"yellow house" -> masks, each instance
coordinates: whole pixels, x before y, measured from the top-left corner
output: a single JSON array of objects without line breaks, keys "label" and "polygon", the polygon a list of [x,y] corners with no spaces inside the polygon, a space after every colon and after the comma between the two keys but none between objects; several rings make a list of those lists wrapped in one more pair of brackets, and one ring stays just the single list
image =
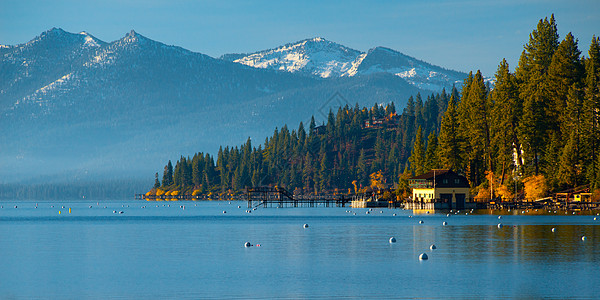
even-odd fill
[{"label": "yellow house", "polygon": [[409,179],[409,184],[412,189],[412,200],[408,203],[407,208],[412,209],[466,209],[475,208],[476,204],[470,200],[469,188],[470,188],[467,178],[454,172],[449,169],[435,169],[426,173]]}]

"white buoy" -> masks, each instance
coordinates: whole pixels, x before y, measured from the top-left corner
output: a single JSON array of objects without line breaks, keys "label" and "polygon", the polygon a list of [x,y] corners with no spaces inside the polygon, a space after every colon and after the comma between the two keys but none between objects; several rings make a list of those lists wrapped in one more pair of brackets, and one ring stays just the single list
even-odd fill
[{"label": "white buoy", "polygon": [[597,217],[594,217],[595,222],[597,219]]},{"label": "white buoy", "polygon": [[450,217],[450,216],[449,212],[446,216],[446,217]]},{"label": "white buoy", "polygon": [[366,214],[369,214],[369,211],[366,211]]},{"label": "white buoy", "polygon": [[224,214],[228,213],[224,210],[223,213]]},{"label": "white buoy", "polygon": [[124,212],[123,211],[119,211],[119,214],[123,214]]},{"label": "white buoy", "polygon": [[395,243],[396,241],[395,237],[391,237],[389,240],[389,243]]},{"label": "white buoy", "polygon": [[419,260],[427,260],[428,258],[427,254],[425,253],[423,253],[419,255]]},{"label": "white buoy", "polygon": [[428,212],[427,210],[426,214],[430,214],[429,210]]},{"label": "white buoy", "polygon": [[412,218],[412,215],[409,215],[409,218]]},{"label": "white buoy", "polygon": [[383,213],[383,211],[380,211],[380,213]]},{"label": "white buoy", "polygon": [[113,213],[117,213],[117,211],[115,210],[113,210]]},{"label": "white buoy", "polygon": [[498,219],[502,219],[502,216],[498,216]]},{"label": "white buoy", "polygon": [[395,214],[394,212],[393,216],[397,216],[396,212]]},{"label": "white buoy", "polygon": [[419,222],[419,224],[423,224],[424,223],[421,219]]},{"label": "white buoy", "polygon": [[241,208],[241,206],[237,206],[237,208]]},{"label": "white buoy", "polygon": [[447,226],[448,223],[444,221],[442,224],[443,226]]},{"label": "white buoy", "polygon": [[436,244],[432,244],[430,247],[430,250],[434,250],[438,248],[434,245]]},{"label": "white buoy", "polygon": [[584,241],[586,240],[586,236],[582,236],[581,238],[583,242]]},{"label": "white buoy", "polygon": [[499,223],[497,226],[499,229],[503,227],[502,223]]},{"label": "white buoy", "polygon": [[303,227],[303,228],[307,228],[310,226],[308,224],[304,224]]},{"label": "white buoy", "polygon": [[554,228],[552,228],[551,231],[554,232],[557,230]]},{"label": "white buoy", "polygon": [[249,247],[253,246],[250,242],[246,242],[244,245],[246,248]]}]

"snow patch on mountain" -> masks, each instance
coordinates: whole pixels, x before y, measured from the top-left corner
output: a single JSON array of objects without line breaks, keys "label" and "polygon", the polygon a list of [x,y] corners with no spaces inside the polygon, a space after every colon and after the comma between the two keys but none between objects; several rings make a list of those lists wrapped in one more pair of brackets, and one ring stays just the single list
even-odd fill
[{"label": "snow patch on mountain", "polygon": [[47,95],[52,95],[54,99],[62,93],[60,92],[68,92],[70,89],[66,86],[77,77],[72,72],[67,74],[47,85],[37,90],[33,93],[16,102],[13,107],[13,109],[18,107],[19,105],[30,104],[36,104],[40,106],[49,106]]}]

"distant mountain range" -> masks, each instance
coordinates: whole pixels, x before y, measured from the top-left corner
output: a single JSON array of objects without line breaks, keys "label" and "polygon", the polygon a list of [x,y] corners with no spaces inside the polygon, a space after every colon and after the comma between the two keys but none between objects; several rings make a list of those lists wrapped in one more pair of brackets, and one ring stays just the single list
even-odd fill
[{"label": "distant mountain range", "polygon": [[409,96],[420,93],[424,96],[461,83],[467,74],[437,67],[390,49],[377,47],[363,53],[318,37],[251,54],[229,54],[216,58],[152,40],[132,31],[119,40],[107,43],[85,32],[73,34],[54,27],[24,44],[0,47],[0,127],[4,133],[0,154],[0,182],[37,182],[82,180],[99,177],[145,177],[162,168],[161,164],[168,159],[176,160],[180,154],[204,151],[215,153],[220,145],[238,145],[250,136],[260,141],[276,128],[286,123],[296,129],[299,122],[309,120],[311,115],[322,121],[328,111],[342,105],[369,105],[394,101],[401,108]]}]

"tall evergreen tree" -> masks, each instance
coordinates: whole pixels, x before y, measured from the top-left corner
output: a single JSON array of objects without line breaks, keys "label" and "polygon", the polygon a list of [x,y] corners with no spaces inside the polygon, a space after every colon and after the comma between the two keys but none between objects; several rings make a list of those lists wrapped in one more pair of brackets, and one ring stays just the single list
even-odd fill
[{"label": "tall evergreen tree", "polygon": [[532,32],[519,61],[519,65],[515,74],[519,84],[519,93],[524,102],[523,107],[523,117],[520,130],[525,156],[525,161],[529,167],[526,171],[537,175],[540,170],[540,165],[544,158],[544,149],[549,139],[548,113],[550,109],[549,88],[546,80],[548,69],[558,45],[558,34],[553,14],[550,19],[546,18],[538,22],[537,29]]},{"label": "tall evergreen tree", "polygon": [[173,184],[173,167],[171,161],[169,160],[167,165],[166,165],[164,169],[162,183],[163,187],[165,187],[169,186]]},{"label": "tall evergreen tree", "polygon": [[494,103],[491,115],[491,128],[493,149],[497,152],[498,165],[497,170],[500,174],[500,183],[504,183],[506,171],[513,163],[515,154],[517,155],[516,159],[517,165],[514,167],[520,167],[521,163],[521,148],[518,136],[518,130],[522,112],[522,103],[518,95],[518,89],[514,75],[510,73],[508,64],[504,58],[499,66],[495,76],[496,80],[495,88],[491,93],[492,102]]},{"label": "tall evergreen tree", "polygon": [[452,94],[446,111],[443,117],[439,137],[439,141],[438,154],[441,166],[457,170],[461,167],[461,155],[462,151],[461,146],[462,143],[461,138],[461,134],[459,131],[459,126],[458,113],[456,110],[456,97]]},{"label": "tall evergreen tree", "polygon": [[426,172],[425,167],[426,169],[425,160],[425,151],[423,143],[422,129],[419,125],[415,139],[413,149],[411,155],[409,159],[412,172],[416,175],[419,175]]}]

